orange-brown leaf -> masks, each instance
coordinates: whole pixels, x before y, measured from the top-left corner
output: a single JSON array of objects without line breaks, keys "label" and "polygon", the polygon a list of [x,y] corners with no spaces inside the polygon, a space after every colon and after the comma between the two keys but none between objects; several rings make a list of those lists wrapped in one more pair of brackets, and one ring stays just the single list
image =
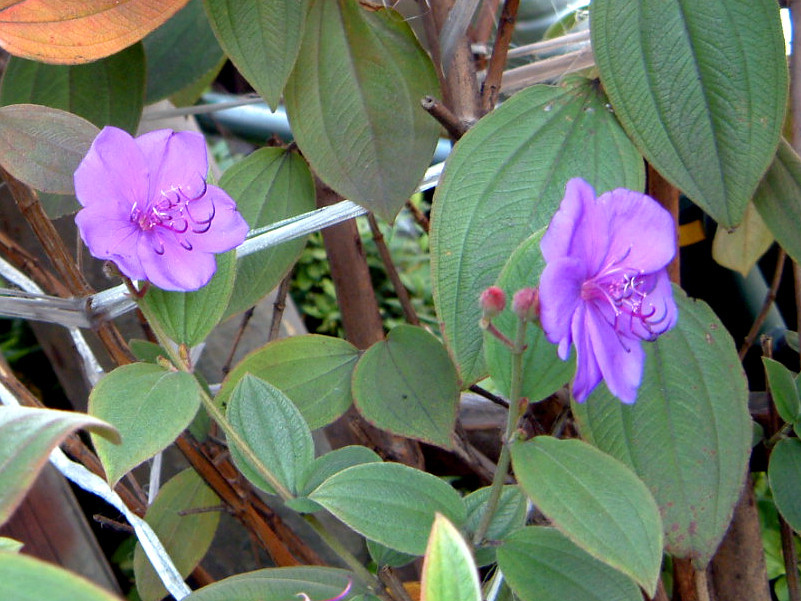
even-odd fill
[{"label": "orange-brown leaf", "polygon": [[89,62],[113,54],[134,43],[162,24],[186,4],[187,0],[0,0],[0,45],[11,54],[37,61],[61,64],[76,64]]}]

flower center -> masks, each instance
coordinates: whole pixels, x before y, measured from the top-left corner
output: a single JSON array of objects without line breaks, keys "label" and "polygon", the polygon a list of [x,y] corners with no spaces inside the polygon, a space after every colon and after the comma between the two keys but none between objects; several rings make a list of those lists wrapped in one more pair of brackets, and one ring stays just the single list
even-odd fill
[{"label": "flower center", "polygon": [[192,250],[192,244],[187,238],[187,234],[203,234],[209,230],[216,211],[213,202],[209,215],[196,215],[197,209],[192,206],[194,202],[199,200],[206,194],[206,185],[204,180],[204,185],[200,194],[196,196],[189,196],[179,187],[172,187],[166,191],[161,191],[161,196],[143,209],[136,202],[131,210],[129,219],[145,232],[151,232],[155,252],[163,255],[164,247],[161,235],[173,235],[182,247],[188,250]]}]

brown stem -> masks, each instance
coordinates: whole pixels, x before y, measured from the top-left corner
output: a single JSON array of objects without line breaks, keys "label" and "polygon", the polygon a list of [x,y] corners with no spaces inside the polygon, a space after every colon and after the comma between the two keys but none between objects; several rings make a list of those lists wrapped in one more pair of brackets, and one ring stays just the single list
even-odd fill
[{"label": "brown stem", "polygon": [[514,30],[520,0],[506,0],[503,7],[499,21],[498,28],[485,80],[483,84],[481,101],[482,105],[482,112],[486,114],[492,110],[497,102],[500,91],[503,72],[505,66],[509,46]]},{"label": "brown stem", "polygon": [[697,594],[695,582],[695,569],[692,564],[691,560],[673,557],[673,601],[699,601]]},{"label": "brown stem", "polygon": [[[366,349],[375,343],[384,339],[384,330],[361,240],[356,224],[352,220],[323,230],[323,238],[330,266],[346,338],[359,349]],[[352,407],[341,419],[326,428],[326,433],[333,447],[342,446],[356,442],[373,448],[383,457],[421,468],[423,464],[422,450],[417,442],[382,431],[363,420]],[[317,184],[317,206],[326,206],[339,202],[342,198],[318,179]]]},{"label": "brown stem", "polygon": [[505,408],[509,408],[509,402],[505,399],[490,392],[479,386],[475,384],[469,387],[470,391],[483,397],[497,405],[501,406]]},{"label": "brown stem", "polygon": [[226,376],[230,371],[233,360],[239,345],[243,337],[249,323],[253,316],[256,307],[251,307],[244,312],[232,346],[228,355],[221,369],[224,376]]},{"label": "brown stem", "polygon": [[[46,214],[35,192],[0,167],[0,174],[8,186],[12,196],[52,263],[57,273],[63,280],[70,293],[75,296],[86,296],[94,292],[76,266],[75,262],[69,253],[61,237]],[[101,322],[95,329],[96,333],[114,361],[119,365],[131,363],[134,358],[116,327],[111,322]]]},{"label": "brown stem", "polygon": [[286,307],[286,300],[289,290],[292,278],[292,274],[290,271],[282,280],[278,288],[273,306],[273,312],[270,330],[268,336],[268,341],[275,340],[279,335],[283,314]]},{"label": "brown stem", "polygon": [[[655,199],[665,208],[670,212],[674,219],[676,238],[676,248],[678,249],[679,211],[679,190],[671,184],[652,166],[648,163],[647,170],[647,190],[648,194]],[[680,285],[680,259],[678,250],[675,256],[668,266],[668,271],[671,281]]]},{"label": "brown stem", "polygon": [[407,201],[406,205],[412,214],[416,223],[418,224],[425,233],[429,233],[430,226],[430,222],[427,216],[411,201]]},{"label": "brown stem", "polygon": [[793,530],[782,516],[779,514],[779,522],[783,557],[790,601],[801,601],[801,590],[799,586],[798,565],[798,559],[795,544],[795,535]]},{"label": "brown stem", "polygon": [[[269,507],[264,504],[252,490],[249,485],[243,482],[236,469],[227,458],[218,454],[213,456],[188,433],[184,433],[176,440],[176,444],[191,465],[220,498],[231,510],[232,514],[248,531],[252,533],[278,566],[315,565],[324,565],[318,555],[300,540]],[[217,446],[210,444],[205,445],[210,449]]]},{"label": "brown stem", "polygon": [[786,256],[784,249],[780,249],[779,251],[772,281],[761,308],[750,329],[738,353],[739,359],[742,361],[758,335],[759,331],[767,317],[776,298],[782,275]]},{"label": "brown stem", "polygon": [[411,300],[407,289],[401,280],[393,261],[385,240],[378,223],[372,213],[369,213],[367,217],[373,238],[384,266],[386,274],[393,286],[396,295],[401,305],[406,321],[412,325],[419,326],[420,322]]},{"label": "brown stem", "polygon": [[669,601],[665,587],[662,579],[660,577],[658,584],[655,596],[652,598],[648,597],[644,592],[643,594],[643,599],[646,601]]},{"label": "brown stem", "polygon": [[445,128],[454,140],[459,140],[467,130],[465,124],[458,119],[444,104],[437,99],[431,96],[425,96],[421,101],[421,106]]}]

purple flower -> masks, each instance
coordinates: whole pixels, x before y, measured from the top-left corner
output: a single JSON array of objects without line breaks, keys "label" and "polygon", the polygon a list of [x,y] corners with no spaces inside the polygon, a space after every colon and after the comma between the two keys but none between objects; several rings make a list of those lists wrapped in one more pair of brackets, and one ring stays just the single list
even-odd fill
[{"label": "purple flower", "polygon": [[191,291],[206,285],[217,269],[214,254],[230,250],[243,242],[249,227],[236,209],[236,204],[222,188],[206,184],[205,178],[208,167],[204,138],[199,133],[159,130],[134,138],[124,131],[113,127],[105,127],[98,135],[74,175],[76,195],[82,206],[75,219],[82,238],[94,257],[113,261],[123,274],[134,280],[148,280],[159,288],[176,291]]},{"label": "purple flower", "polygon": [[653,340],[676,324],[677,312],[666,267],[676,253],[675,228],[671,215],[653,199],[643,194],[622,188],[596,196],[593,188],[584,180],[576,178],[567,183],[565,196],[540,244],[546,263],[540,282],[541,323],[548,339],[557,344],[560,358],[567,359],[571,343],[576,345],[577,369],[573,384],[573,396],[582,403],[603,378],[610,392],[627,404],[635,401],[643,370],[644,356],[639,340]]}]

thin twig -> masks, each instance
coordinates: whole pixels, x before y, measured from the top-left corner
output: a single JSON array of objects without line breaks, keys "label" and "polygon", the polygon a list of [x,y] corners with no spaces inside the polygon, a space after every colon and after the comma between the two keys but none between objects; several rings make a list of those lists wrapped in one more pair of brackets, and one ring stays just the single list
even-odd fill
[{"label": "thin twig", "polygon": [[470,391],[481,396],[502,407],[507,408],[509,407],[509,402],[504,398],[494,394],[483,388],[475,384],[469,387]]},{"label": "thin twig", "polygon": [[392,597],[398,601],[412,601],[412,598],[407,591],[393,569],[388,566],[383,566],[378,572],[378,576],[380,580],[392,595]]},{"label": "thin twig", "polygon": [[235,354],[241,341],[245,331],[255,311],[255,307],[251,307],[244,312],[244,313],[239,327],[233,343],[225,362],[222,367],[222,372],[224,376],[228,374],[231,368]]},{"label": "thin twig", "polygon": [[93,514],[93,520],[102,526],[109,527],[114,530],[130,534],[135,534],[135,529],[128,524],[117,521],[99,514]]},{"label": "thin twig", "polygon": [[789,596],[790,601],[801,601],[801,591],[799,583],[798,570],[798,559],[794,539],[795,535],[793,530],[782,516],[778,514],[782,546],[782,550]]},{"label": "thin twig", "polygon": [[292,280],[292,272],[290,271],[282,280],[279,285],[273,305],[273,312],[270,329],[268,336],[268,341],[272,341],[278,338],[280,333],[280,329],[284,312],[286,307],[286,300]]},{"label": "thin twig", "polygon": [[767,317],[776,297],[781,278],[786,257],[786,253],[784,249],[780,249],[777,258],[776,266],[771,284],[760,311],[753,323],[738,353],[739,359],[742,361],[750,347],[754,343],[759,331]]},{"label": "thin twig", "polygon": [[412,325],[419,326],[420,322],[416,312],[412,304],[408,291],[401,280],[396,268],[392,260],[391,254],[386,244],[385,239],[373,214],[369,213],[367,216],[372,235],[380,256],[384,265],[385,271],[392,284],[397,297],[401,305],[406,321]]},{"label": "thin twig", "polygon": [[486,113],[490,112],[497,102],[500,90],[503,73],[507,58],[507,54],[514,30],[520,0],[506,0],[503,7],[500,17],[492,54],[487,71],[487,75],[482,87],[482,111]]},{"label": "thin twig", "polygon": [[430,222],[427,216],[410,200],[405,204],[411,213],[415,221],[421,228],[428,235],[430,228]]},{"label": "thin twig", "polygon": [[460,121],[456,115],[441,102],[437,99],[431,96],[425,96],[421,101],[422,107],[434,117],[448,132],[452,136],[454,140],[459,140],[466,132],[468,128],[464,123]]}]

